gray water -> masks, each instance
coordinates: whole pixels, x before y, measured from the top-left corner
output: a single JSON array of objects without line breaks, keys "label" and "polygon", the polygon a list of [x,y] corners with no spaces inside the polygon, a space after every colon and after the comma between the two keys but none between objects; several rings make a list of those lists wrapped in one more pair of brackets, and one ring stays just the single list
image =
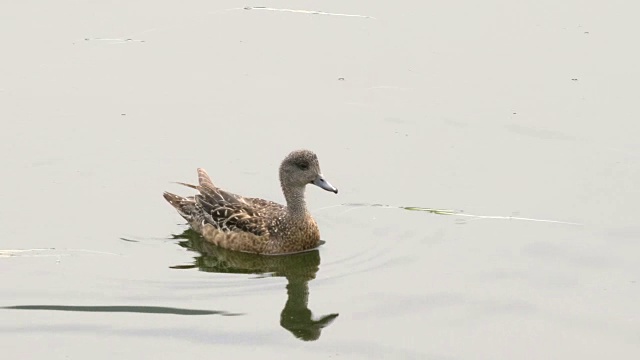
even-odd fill
[{"label": "gray water", "polygon": [[[191,357],[477,359],[636,359],[640,354],[640,226],[638,222],[640,163],[638,89],[637,5],[626,2],[368,2],[218,2],[162,3],[143,0],[136,2],[14,2],[0,10],[0,122],[0,165],[0,347],[5,358],[91,359]],[[223,251],[201,241],[160,195],[166,190],[190,194],[170,181],[195,182],[197,166],[206,168],[216,183],[231,192],[283,202],[276,173],[280,161],[290,150],[306,147],[317,152],[325,177],[341,191],[336,195],[309,187],[308,201],[326,242],[316,251],[289,257],[265,258]],[[452,210],[430,212],[398,206]]]}]

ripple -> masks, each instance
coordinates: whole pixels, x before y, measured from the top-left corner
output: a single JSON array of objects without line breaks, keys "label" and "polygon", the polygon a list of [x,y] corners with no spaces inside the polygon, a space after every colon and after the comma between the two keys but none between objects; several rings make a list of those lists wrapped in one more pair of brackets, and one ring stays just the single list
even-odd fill
[{"label": "ripple", "polygon": [[[385,216],[378,220],[381,208],[352,207],[332,217],[327,217],[320,213],[317,217],[322,219],[326,228],[342,229],[337,234],[343,234],[343,238],[331,238],[332,250],[332,257],[322,263],[322,278],[326,280],[341,278],[392,266],[403,264],[411,260],[411,255],[406,253],[406,248],[415,248],[419,243],[417,234],[397,224],[387,221]],[[337,255],[333,255],[333,250],[337,248]]]}]

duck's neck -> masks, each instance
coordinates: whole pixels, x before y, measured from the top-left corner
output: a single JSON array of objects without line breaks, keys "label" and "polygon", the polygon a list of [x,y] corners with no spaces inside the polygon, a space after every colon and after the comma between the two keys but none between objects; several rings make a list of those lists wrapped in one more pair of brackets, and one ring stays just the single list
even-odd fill
[{"label": "duck's neck", "polygon": [[286,200],[288,213],[291,217],[296,218],[302,218],[308,215],[308,211],[306,206],[305,197],[305,186],[299,187],[288,187],[282,186],[284,195]]}]

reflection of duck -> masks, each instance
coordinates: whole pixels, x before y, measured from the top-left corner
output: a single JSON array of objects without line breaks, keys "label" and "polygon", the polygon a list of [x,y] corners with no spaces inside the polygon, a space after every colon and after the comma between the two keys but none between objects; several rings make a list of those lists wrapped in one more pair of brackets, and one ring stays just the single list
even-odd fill
[{"label": "reflection of duck", "polygon": [[187,198],[165,192],[164,197],[192,227],[208,241],[223,248],[246,252],[264,254],[280,254],[300,252],[312,249],[320,244],[320,233],[317,225],[307,209],[304,194],[306,185],[311,183],[329,191],[337,193],[337,189],[327,182],[322,175],[317,157],[313,152],[306,150],[299,150],[291,153],[283,160],[279,168],[280,182],[286,200],[287,206],[261,199],[244,197],[227,192],[215,186],[204,169],[198,169],[199,185],[181,184],[198,190],[199,194]]},{"label": "reflection of duck", "polygon": [[314,279],[319,268],[320,262],[319,250],[315,250],[284,256],[269,256],[232,251],[221,248],[206,241],[193,230],[189,229],[173,238],[181,239],[179,246],[201,253],[195,259],[195,265],[177,266],[172,267],[181,269],[190,268],[197,268],[202,271],[224,273],[263,274],[268,272],[272,276],[281,276],[287,278],[287,301],[281,313],[280,325],[300,339],[307,341],[317,340],[320,336],[322,329],[330,324],[338,315],[337,313],[325,315],[315,320],[308,306],[309,289],[308,282]]}]

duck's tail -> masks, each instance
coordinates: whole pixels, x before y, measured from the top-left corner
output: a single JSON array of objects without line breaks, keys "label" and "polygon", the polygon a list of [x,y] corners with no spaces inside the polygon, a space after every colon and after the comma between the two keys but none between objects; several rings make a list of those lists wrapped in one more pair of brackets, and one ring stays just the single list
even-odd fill
[{"label": "duck's tail", "polygon": [[167,192],[163,192],[163,196],[178,212],[183,218],[189,222],[193,222],[194,217],[197,213],[197,207],[195,201],[191,196],[191,198],[187,198]]}]

